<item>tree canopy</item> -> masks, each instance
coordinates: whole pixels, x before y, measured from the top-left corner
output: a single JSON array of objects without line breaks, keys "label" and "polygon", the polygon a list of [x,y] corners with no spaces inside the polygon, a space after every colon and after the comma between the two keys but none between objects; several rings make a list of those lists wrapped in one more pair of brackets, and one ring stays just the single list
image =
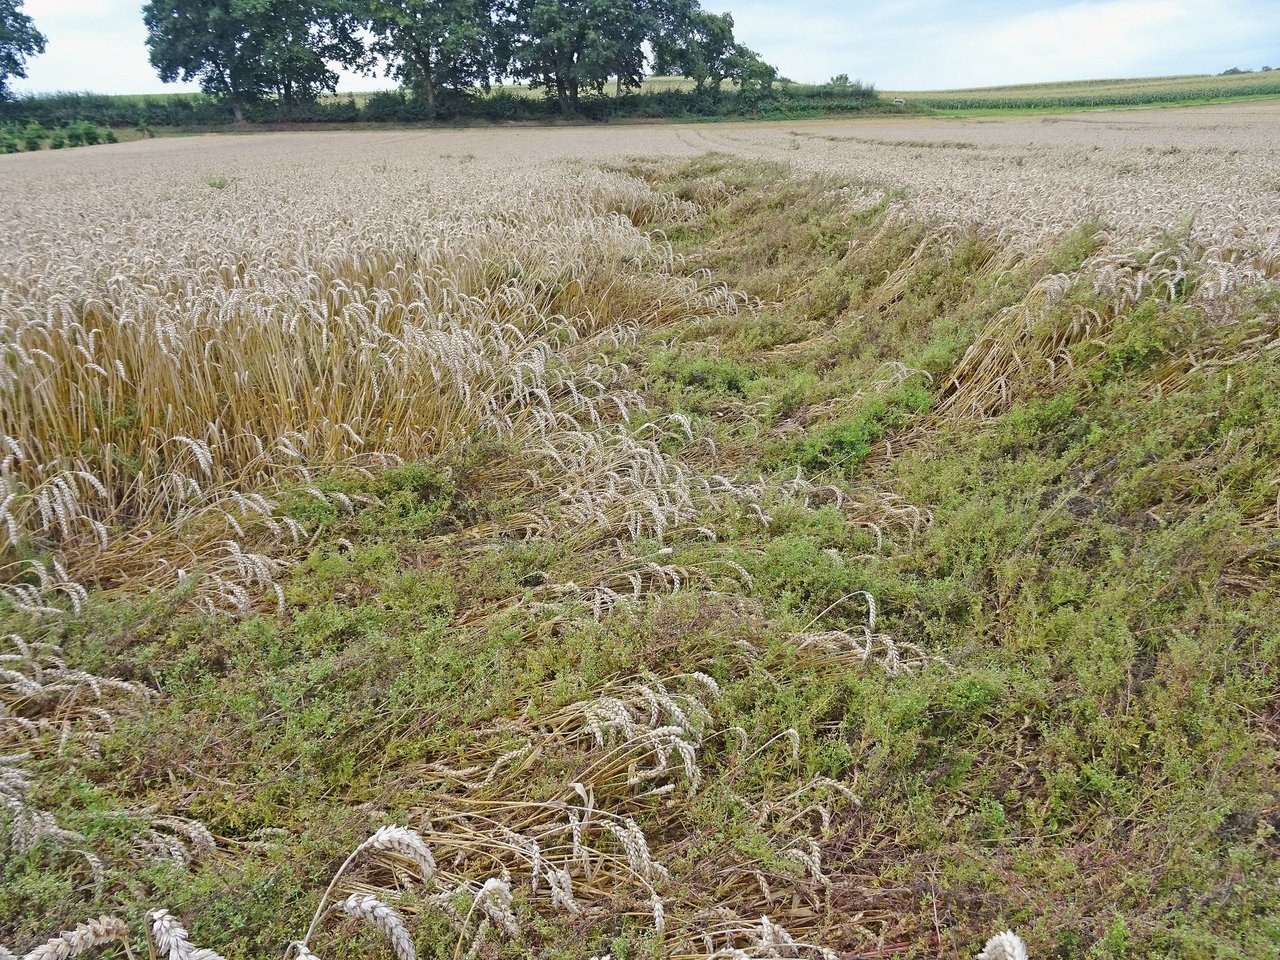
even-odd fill
[{"label": "tree canopy", "polygon": [[697,90],[709,89],[713,92],[718,92],[724,80],[730,77],[735,65],[734,59],[738,46],[734,38],[734,22],[731,14],[717,15],[700,9],[696,3],[684,3],[683,8],[672,21],[670,29],[658,39],[655,48],[655,67],[660,74],[676,73],[693,79]]},{"label": "tree canopy", "polygon": [[43,53],[46,47],[46,37],[37,30],[31,18],[22,12],[22,0],[0,0],[0,100],[9,98],[8,82],[10,78],[23,78],[27,76],[25,66],[27,58]]},{"label": "tree canopy", "polygon": [[695,0],[515,0],[513,7],[513,43],[512,76],[546,88],[567,112],[577,108],[580,95],[585,91],[600,93],[611,79],[618,94],[638,88],[649,66],[661,73],[677,72],[694,80],[697,90],[718,94],[723,81],[743,72],[745,63],[756,57],[734,41],[732,16],[707,13]]},{"label": "tree canopy", "polygon": [[704,12],[696,0],[303,0],[148,0],[144,10],[151,60],[163,80],[197,80],[205,91],[228,99],[241,117],[241,106],[272,95],[287,103],[336,88],[338,66],[368,69],[381,57],[387,73],[425,102],[432,117],[440,98],[488,88],[493,80],[511,77],[545,89],[567,113],[577,109],[583,93],[602,93],[611,82],[617,94],[638,88],[649,67],[692,77],[697,90],[716,97],[726,79],[744,85],[769,86],[777,74],[734,38],[732,16]]},{"label": "tree canopy", "polygon": [[365,18],[373,39],[371,51],[387,60],[387,73],[426,100],[433,115],[439,93],[475,88],[489,89],[491,78],[501,71],[506,48],[501,24],[497,21],[491,0],[367,0]]},{"label": "tree canopy", "polygon": [[359,22],[352,7],[339,0],[151,0],[143,8],[151,62],[165,82],[178,80],[197,81],[206,92],[228,98],[240,120],[242,106],[273,94],[286,102],[312,97],[322,90],[335,90],[338,77],[334,66],[358,66],[367,62],[368,54],[357,33]]}]

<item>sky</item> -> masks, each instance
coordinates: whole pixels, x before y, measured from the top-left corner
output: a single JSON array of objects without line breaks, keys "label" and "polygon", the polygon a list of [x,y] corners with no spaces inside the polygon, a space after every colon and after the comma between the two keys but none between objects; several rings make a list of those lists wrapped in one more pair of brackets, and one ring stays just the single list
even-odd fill
[{"label": "sky", "polygon": [[[706,9],[733,14],[739,39],[797,82],[822,82],[841,72],[888,90],[928,90],[1004,84],[1218,72],[1231,67],[1280,66],[1280,0],[1020,0],[842,0],[702,0]],[[151,93],[195,88],[190,85],[161,83],[148,61],[139,0],[25,0],[23,8],[49,40],[46,54],[28,61],[29,79],[12,81],[13,88],[24,91],[85,90],[104,93]],[[343,74],[339,91],[386,89],[393,85],[386,78]]]}]

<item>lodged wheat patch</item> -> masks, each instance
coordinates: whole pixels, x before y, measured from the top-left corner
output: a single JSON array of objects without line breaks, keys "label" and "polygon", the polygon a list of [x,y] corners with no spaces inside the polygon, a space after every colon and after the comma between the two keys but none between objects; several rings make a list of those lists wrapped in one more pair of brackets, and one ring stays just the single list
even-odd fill
[{"label": "lodged wheat patch", "polygon": [[88,154],[3,157],[6,230],[0,232],[0,748],[0,940],[26,956],[322,957],[766,960],[867,955],[1017,956],[1199,948],[1258,956],[1274,901],[1276,528],[1277,196],[1264,163],[1270,108],[1230,115],[1210,111],[1032,124],[824,123],[275,135],[140,142]]}]

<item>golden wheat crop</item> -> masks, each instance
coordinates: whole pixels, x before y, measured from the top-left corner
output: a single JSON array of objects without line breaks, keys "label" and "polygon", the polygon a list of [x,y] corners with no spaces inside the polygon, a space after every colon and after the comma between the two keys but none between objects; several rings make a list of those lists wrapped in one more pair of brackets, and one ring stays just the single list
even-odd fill
[{"label": "golden wheat crop", "polygon": [[[335,178],[297,176],[287,155],[268,165],[250,161],[225,190],[213,189],[181,158],[114,189],[27,198],[21,231],[7,231],[0,327],[3,459],[0,465],[0,552],[33,546],[57,561],[28,560],[38,580],[14,587],[19,602],[36,609],[57,590],[80,602],[79,582],[165,585],[202,569],[210,599],[242,608],[275,583],[278,561],[252,545],[265,539],[300,543],[309,532],[274,516],[269,492],[285,483],[308,486],[311,470],[333,466],[368,467],[487,441],[510,442],[524,449],[523,470],[562,470],[578,484],[561,492],[583,512],[640,533],[688,515],[677,471],[622,425],[638,405],[607,354],[641,329],[733,304],[722,291],[674,275],[669,251],[645,237],[627,217],[668,216],[661,200],[615,175],[533,169],[519,176],[452,163],[402,171],[402,190],[384,189],[397,175],[381,168]],[[618,478],[609,492],[587,482],[601,472]]]}]

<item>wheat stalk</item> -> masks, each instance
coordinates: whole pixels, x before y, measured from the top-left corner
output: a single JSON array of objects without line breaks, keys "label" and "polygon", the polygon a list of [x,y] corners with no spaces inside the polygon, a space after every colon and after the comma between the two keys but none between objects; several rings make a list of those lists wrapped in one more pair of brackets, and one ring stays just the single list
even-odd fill
[{"label": "wheat stalk", "polygon": [[429,884],[435,876],[436,864],[432,854],[420,835],[404,827],[388,825],[379,829],[351,852],[335,873],[319,902],[316,912],[300,945],[304,947],[308,943],[325,914],[325,908],[339,881],[360,857],[371,851],[386,851],[399,854],[417,865],[423,882]]},{"label": "wheat stalk", "polygon": [[415,960],[415,950],[410,936],[401,918],[390,906],[370,895],[352,894],[346,899],[335,904],[333,909],[373,925],[388,939],[398,960]]},{"label": "wheat stalk", "polygon": [[217,952],[206,948],[197,948],[190,942],[187,929],[165,909],[158,909],[148,912],[147,917],[150,922],[151,937],[160,954],[170,960],[225,960]]},{"label": "wheat stalk", "polygon": [[1011,931],[1004,931],[990,938],[986,943],[983,949],[977,956],[977,960],[1028,960],[1028,954],[1024,943],[1021,938]]},{"label": "wheat stalk", "polygon": [[132,955],[129,949],[127,924],[116,918],[104,915],[96,919],[80,924],[75,928],[48,941],[24,955],[23,960],[68,960],[86,953],[96,948],[113,943],[121,944],[131,959]]}]

